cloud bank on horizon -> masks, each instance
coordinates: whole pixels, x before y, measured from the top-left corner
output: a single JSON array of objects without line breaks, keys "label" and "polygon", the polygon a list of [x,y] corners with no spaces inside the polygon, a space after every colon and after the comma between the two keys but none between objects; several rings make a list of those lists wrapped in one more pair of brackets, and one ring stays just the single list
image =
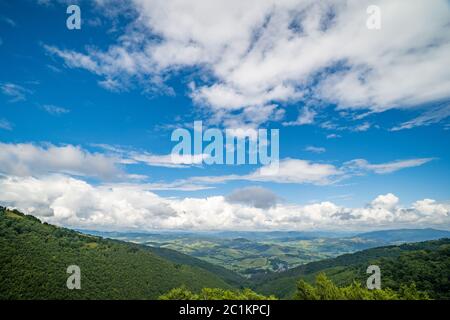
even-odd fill
[{"label": "cloud bank on horizon", "polygon": [[[110,230],[138,230],[142,231],[157,230],[251,230],[255,231],[280,230],[366,230],[399,227],[449,226],[450,203],[437,203],[431,199],[417,200],[408,207],[402,207],[399,203],[399,198],[391,193],[380,195],[363,208],[346,208],[329,201],[305,205],[278,203],[277,198],[270,190],[259,188],[248,188],[235,191],[227,197],[221,196],[177,199],[161,197],[139,185],[111,185],[93,186],[81,180],[61,175],[52,175],[40,179],[31,177],[10,177],[0,180],[0,186],[3,191],[0,195],[0,201],[23,210],[51,223],[79,228]],[[242,192],[246,192],[245,197],[239,196]]]}]

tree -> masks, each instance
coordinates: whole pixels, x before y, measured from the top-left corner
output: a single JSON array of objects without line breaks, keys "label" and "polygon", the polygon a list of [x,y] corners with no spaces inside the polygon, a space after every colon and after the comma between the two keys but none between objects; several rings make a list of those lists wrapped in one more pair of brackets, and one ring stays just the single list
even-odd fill
[{"label": "tree", "polygon": [[388,288],[371,290],[362,287],[360,283],[355,282],[349,286],[343,287],[337,287],[324,273],[320,273],[316,278],[315,282],[315,286],[309,284],[303,280],[298,280],[296,293],[293,299],[300,300],[425,300],[429,299],[428,294],[417,291],[415,284],[407,285],[402,286],[398,292]]}]

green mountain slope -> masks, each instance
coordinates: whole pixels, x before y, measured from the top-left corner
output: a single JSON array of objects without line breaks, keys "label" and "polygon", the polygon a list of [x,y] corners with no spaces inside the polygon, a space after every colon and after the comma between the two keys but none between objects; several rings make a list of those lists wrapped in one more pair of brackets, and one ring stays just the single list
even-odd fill
[{"label": "green mountain slope", "polygon": [[[204,287],[231,288],[232,286],[217,275],[207,270],[209,266],[204,262],[195,262],[195,258],[189,258],[189,265],[176,263],[185,261],[182,255],[168,252],[160,252],[165,258],[158,256],[155,251],[144,246],[84,235],[74,231],[46,224],[31,216],[24,215],[17,211],[11,211],[0,208],[0,299],[154,299],[173,288],[183,286],[196,292]],[[66,281],[69,276],[66,272],[68,265],[78,265],[81,269],[81,290],[67,290]],[[229,274],[225,275],[230,279],[236,280]],[[217,270],[213,266],[211,270]]]},{"label": "green mountain slope", "polygon": [[229,284],[237,288],[241,288],[248,287],[250,284],[247,279],[232,271],[218,265],[215,265],[204,261],[179,252],[177,251],[163,248],[151,247],[147,247],[149,251],[174,263],[187,265],[204,269],[218,276],[223,280]]},{"label": "green mountain slope", "polygon": [[270,293],[282,298],[293,297],[298,279],[303,279],[308,282],[312,282],[319,273],[324,273],[335,283],[339,285],[347,285],[356,280],[364,286],[368,276],[365,271],[369,265],[378,265],[381,270],[382,287],[397,290],[403,285],[416,284],[418,290],[428,293],[431,298],[450,299],[450,239],[443,239],[416,243],[374,248],[351,254],[347,254],[331,259],[314,262],[277,274],[272,274],[255,279],[254,290],[263,294]]}]

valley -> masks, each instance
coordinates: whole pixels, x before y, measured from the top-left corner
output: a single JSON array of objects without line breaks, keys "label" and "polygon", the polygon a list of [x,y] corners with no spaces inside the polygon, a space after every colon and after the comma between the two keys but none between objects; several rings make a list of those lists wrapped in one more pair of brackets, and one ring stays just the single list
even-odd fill
[{"label": "valley", "polygon": [[432,229],[401,229],[355,234],[347,234],[327,232],[298,232],[294,231],[260,232],[199,232],[195,233],[183,232],[173,232],[151,233],[82,231],[89,234],[146,245],[152,247],[169,249],[177,251],[215,265],[221,266],[248,278],[263,274],[278,273],[294,268],[307,263],[321,260],[380,246],[437,239],[450,237],[450,232]]},{"label": "valley", "polygon": [[[102,237],[48,224],[30,215],[0,207],[0,299],[215,299],[234,299],[243,300],[308,298],[309,285],[318,279],[322,286],[330,287],[339,296],[330,296],[318,286],[318,297],[315,292],[311,298],[330,299],[336,298],[355,299],[414,299],[418,298],[449,299],[450,241],[446,231],[428,229],[379,231],[381,232],[355,235],[303,234],[295,232],[255,233],[239,233],[233,232],[206,234],[181,233],[177,234],[109,233]],[[378,265],[382,271],[382,289],[375,292],[361,288],[367,278],[366,269],[371,264]],[[79,266],[82,275],[81,290],[68,290],[66,286],[67,268],[71,265]],[[352,250],[381,243],[380,239],[397,243],[339,255],[339,249]],[[267,263],[277,258],[292,267],[284,271],[273,269],[273,264]],[[198,258],[169,248],[177,248],[201,256],[200,252],[210,252],[211,257]],[[292,263],[286,258],[288,250],[304,254]],[[418,242],[412,241],[423,237],[443,239]],[[180,248],[185,243],[189,244],[189,250]],[[115,239],[111,237],[126,238],[127,242]],[[302,286],[307,292],[298,290],[300,282]],[[231,267],[223,262],[230,261]],[[407,238],[409,242],[400,245]]]}]

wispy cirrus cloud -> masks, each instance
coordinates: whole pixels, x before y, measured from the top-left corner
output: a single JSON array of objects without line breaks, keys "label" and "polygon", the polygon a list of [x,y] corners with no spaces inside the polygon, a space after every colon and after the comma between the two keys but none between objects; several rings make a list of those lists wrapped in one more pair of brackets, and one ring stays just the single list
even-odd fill
[{"label": "wispy cirrus cloud", "polygon": [[11,27],[16,27],[17,25],[17,23],[12,19],[8,17],[1,15],[0,17],[0,21],[7,24]]},{"label": "wispy cirrus cloud", "polygon": [[26,96],[32,92],[31,90],[27,89],[22,86],[12,83],[7,82],[9,83],[1,83],[0,85],[0,89],[3,94],[10,97],[10,102],[17,102],[26,100]]},{"label": "wispy cirrus cloud", "polygon": [[305,151],[318,154],[323,153],[327,152],[326,151],[326,148],[322,147],[311,146],[307,146],[305,149]]},{"label": "wispy cirrus cloud", "polygon": [[92,146],[105,150],[121,158],[121,164],[144,164],[149,166],[173,168],[186,168],[197,165],[201,165],[203,161],[210,156],[206,154],[186,155],[172,154],[154,154],[141,150],[139,151],[119,146],[114,146],[103,144],[92,144]]},{"label": "wispy cirrus cloud", "polygon": [[399,160],[385,163],[375,164],[370,163],[364,159],[356,159],[345,163],[344,166],[347,171],[364,172],[364,171],[373,172],[379,174],[383,174],[392,173],[399,170],[416,167],[423,165],[435,159],[433,158],[416,158],[418,159]]},{"label": "wispy cirrus cloud", "polygon": [[187,181],[214,184],[240,180],[245,181],[268,182],[278,183],[309,184],[324,185],[332,183],[333,179],[344,174],[340,170],[333,165],[329,164],[315,163],[307,160],[286,158],[279,161],[279,162],[276,166],[270,165],[263,166],[247,174],[240,175],[236,174],[217,176],[198,176],[189,178]]},{"label": "wispy cirrus cloud", "polygon": [[43,105],[42,108],[48,113],[54,115],[60,115],[65,114],[70,112],[70,110],[63,107],[58,106],[54,105]]},{"label": "wispy cirrus cloud", "polygon": [[5,119],[0,119],[0,129],[6,130],[10,131],[13,130],[13,124],[8,121]]},{"label": "wispy cirrus cloud", "polygon": [[341,137],[340,135],[336,134],[329,134],[325,137],[328,139],[336,139]]},{"label": "wispy cirrus cloud", "polygon": [[398,131],[423,126],[427,126],[438,123],[450,117],[450,103],[449,103],[442,106],[436,107],[411,120],[404,122],[399,125],[392,128],[391,131]]},{"label": "wispy cirrus cloud", "polygon": [[421,166],[435,159],[433,158],[421,158],[395,161],[383,163],[373,164],[364,159],[356,159],[343,163],[340,167],[332,164],[318,163],[300,159],[287,159],[280,160],[277,168],[270,165],[264,166],[251,172],[251,173],[242,175],[204,176],[193,177],[187,180],[188,181],[212,184],[243,180],[244,181],[249,181],[279,183],[283,184],[287,183],[298,184],[330,185],[352,177],[370,173],[381,174],[393,173],[400,170]]}]

